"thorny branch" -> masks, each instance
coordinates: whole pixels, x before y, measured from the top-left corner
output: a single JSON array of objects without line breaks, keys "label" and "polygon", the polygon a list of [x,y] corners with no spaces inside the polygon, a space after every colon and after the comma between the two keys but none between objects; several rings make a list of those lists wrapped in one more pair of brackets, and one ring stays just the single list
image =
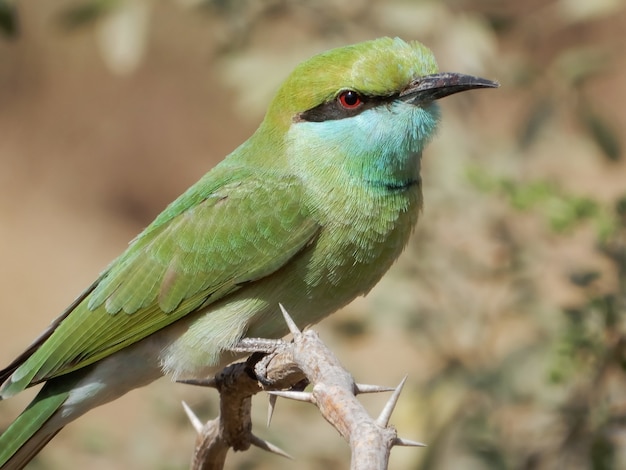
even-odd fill
[{"label": "thorny branch", "polygon": [[[219,470],[223,469],[228,450],[243,451],[253,445],[285,457],[292,458],[279,448],[259,438],[252,433],[251,413],[251,397],[261,391],[268,391],[270,395],[270,408],[269,421],[276,398],[281,397],[312,403],[317,406],[323,416],[349,443],[352,456],[350,469],[355,470],[386,470],[392,446],[423,446],[424,444],[399,438],[394,428],[388,423],[399,396],[405,380],[395,389],[371,385],[356,384],[351,376],[340,364],[336,357],[322,342],[317,334],[311,330],[300,332],[285,310],[280,306],[293,337],[293,342],[256,340],[246,340],[239,345],[239,350],[254,353],[245,363],[238,363],[228,366],[213,378],[200,382],[185,382],[216,388],[220,395],[220,412],[218,417],[203,424],[188,406],[183,402],[184,408],[198,434],[191,464],[191,470]],[[360,393],[371,393],[393,391],[392,395],[377,419],[371,418],[355,396]],[[303,391],[308,384],[313,385],[310,392]]]}]

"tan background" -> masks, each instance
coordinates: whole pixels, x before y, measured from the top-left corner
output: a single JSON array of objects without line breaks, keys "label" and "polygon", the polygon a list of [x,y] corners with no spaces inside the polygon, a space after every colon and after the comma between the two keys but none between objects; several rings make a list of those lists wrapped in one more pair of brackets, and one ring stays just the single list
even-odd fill
[{"label": "tan background", "polygon": [[[408,372],[409,382],[393,420],[402,436],[427,442],[428,449],[394,449],[390,468],[538,468],[618,468],[626,463],[623,322],[626,291],[623,230],[601,228],[618,223],[613,207],[626,193],[626,167],[622,150],[626,116],[625,8],[619,0],[409,2],[405,1],[269,1],[217,2],[128,0],[118,4],[67,1],[19,3],[19,35],[0,40],[0,364],[12,360],[104,267],[169,202],[254,131],[274,90],[296,63],[323,49],[386,35],[421,40],[434,50],[442,69],[477,74],[500,80],[502,89],[455,96],[443,101],[443,123],[437,139],[425,153],[424,171],[426,206],[409,250],[374,291],[318,326],[320,333],[359,381],[394,385]],[[184,399],[206,420],[216,414],[215,394],[163,380],[92,412],[64,430],[42,454],[32,468],[151,469],[186,468],[194,437],[179,402]],[[311,407],[280,401],[271,429],[264,426],[265,396],[255,400],[256,433],[275,442],[296,457],[298,469],[348,468],[348,447]],[[292,468],[294,464],[253,450],[228,457],[229,468],[249,469]],[[0,428],[7,426],[33,394],[0,403]],[[576,197],[596,201],[590,215],[571,213]],[[363,398],[373,415],[381,408],[384,396]],[[600,243],[607,232],[609,245]]]}]

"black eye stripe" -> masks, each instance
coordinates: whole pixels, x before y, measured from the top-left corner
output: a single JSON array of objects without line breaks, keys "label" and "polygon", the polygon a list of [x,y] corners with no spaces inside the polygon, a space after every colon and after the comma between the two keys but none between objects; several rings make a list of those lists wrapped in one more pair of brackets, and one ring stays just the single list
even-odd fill
[{"label": "black eye stripe", "polygon": [[389,103],[396,99],[397,95],[384,97],[376,96],[369,96],[358,94],[363,102],[361,106],[351,109],[347,109],[340,104],[337,98],[331,100],[323,103],[315,107],[298,114],[296,120],[312,122],[321,122],[329,120],[335,120],[347,118],[355,116],[368,109]]}]

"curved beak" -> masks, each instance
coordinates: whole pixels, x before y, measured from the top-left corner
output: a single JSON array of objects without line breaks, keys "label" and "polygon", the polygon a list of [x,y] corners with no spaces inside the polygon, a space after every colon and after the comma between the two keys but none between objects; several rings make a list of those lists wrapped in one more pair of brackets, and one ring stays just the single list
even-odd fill
[{"label": "curved beak", "polygon": [[420,77],[412,81],[400,94],[400,98],[409,103],[416,105],[432,101],[457,93],[464,91],[481,88],[496,88],[500,86],[498,82],[493,81],[478,77],[457,73],[439,73]]}]

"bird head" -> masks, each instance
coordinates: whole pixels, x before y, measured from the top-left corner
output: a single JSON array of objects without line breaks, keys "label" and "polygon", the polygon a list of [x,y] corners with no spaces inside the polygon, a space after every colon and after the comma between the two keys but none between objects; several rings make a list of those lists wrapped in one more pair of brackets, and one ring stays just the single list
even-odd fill
[{"label": "bird head", "polygon": [[271,129],[271,135],[286,136],[287,155],[292,167],[303,169],[302,174],[327,178],[325,173],[343,170],[342,178],[348,176],[356,181],[368,180],[393,185],[419,178],[419,157],[423,148],[435,133],[439,119],[439,112],[436,100],[458,92],[479,88],[498,87],[497,82],[458,73],[439,73],[434,56],[431,51],[419,42],[406,42],[398,38],[381,38],[327,51],[311,58],[297,66],[278,91],[268,110],[262,128]]},{"label": "bird head", "polygon": [[387,105],[398,99],[416,106],[429,106],[436,100],[452,94],[476,88],[497,87],[497,82],[458,73],[439,73],[434,56],[429,49],[417,41],[407,42],[400,39],[386,37],[330,50],[315,56],[297,66],[278,91],[267,113],[267,119],[280,126],[286,126],[301,120],[318,122],[348,118],[379,105]]}]

